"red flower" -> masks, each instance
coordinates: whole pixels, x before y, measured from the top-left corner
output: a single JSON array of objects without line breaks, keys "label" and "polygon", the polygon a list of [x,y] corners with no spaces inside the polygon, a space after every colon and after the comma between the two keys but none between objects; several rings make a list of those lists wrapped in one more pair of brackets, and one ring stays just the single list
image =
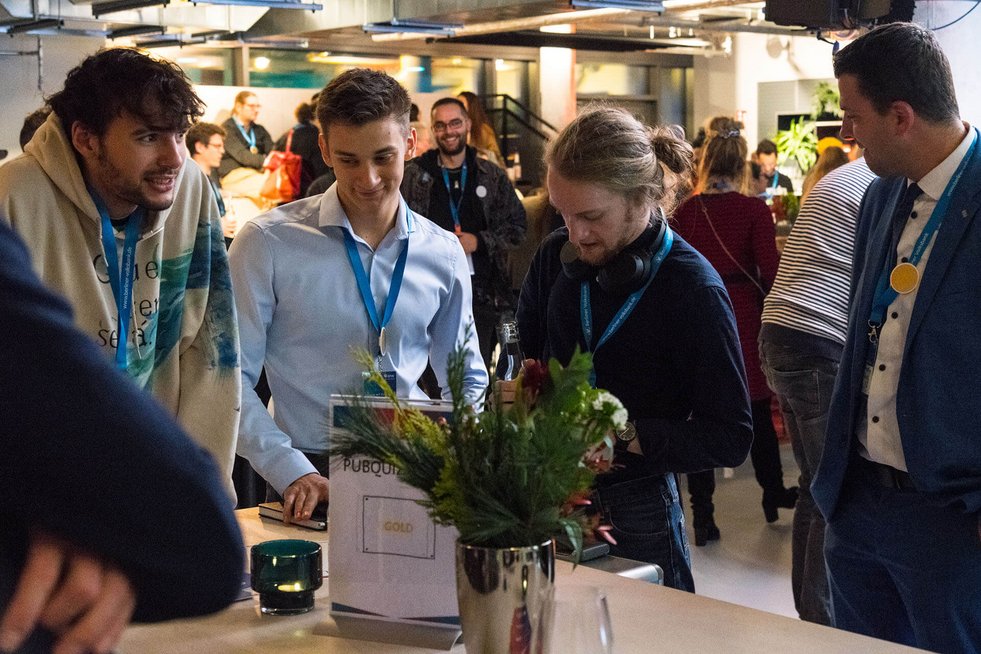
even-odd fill
[{"label": "red flower", "polygon": [[524,366],[523,373],[522,386],[525,392],[525,396],[529,405],[534,404],[534,400],[546,390],[546,385],[550,380],[548,366],[547,362],[532,360]]}]

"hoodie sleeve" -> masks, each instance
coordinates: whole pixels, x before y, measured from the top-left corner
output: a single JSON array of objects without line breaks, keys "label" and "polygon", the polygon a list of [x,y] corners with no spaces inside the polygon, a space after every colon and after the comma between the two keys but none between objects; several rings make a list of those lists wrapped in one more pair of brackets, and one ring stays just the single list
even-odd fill
[{"label": "hoodie sleeve", "polygon": [[241,397],[241,383],[238,328],[227,255],[216,205],[210,195],[203,194],[201,212],[195,239],[187,292],[189,300],[194,294],[203,294],[203,316],[188,348],[180,353],[180,396],[177,413],[179,419],[213,455],[221,470],[227,489],[232,493],[231,475],[238,432]]}]

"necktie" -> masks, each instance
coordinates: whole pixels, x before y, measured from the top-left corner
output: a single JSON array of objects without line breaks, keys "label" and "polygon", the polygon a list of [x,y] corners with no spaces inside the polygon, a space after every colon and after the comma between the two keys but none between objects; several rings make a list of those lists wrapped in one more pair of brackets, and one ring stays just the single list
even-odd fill
[{"label": "necktie", "polygon": [[902,233],[905,227],[905,224],[911,213],[914,201],[923,193],[918,184],[914,183],[908,186],[896,208],[892,221],[892,246],[891,251],[894,253]]}]

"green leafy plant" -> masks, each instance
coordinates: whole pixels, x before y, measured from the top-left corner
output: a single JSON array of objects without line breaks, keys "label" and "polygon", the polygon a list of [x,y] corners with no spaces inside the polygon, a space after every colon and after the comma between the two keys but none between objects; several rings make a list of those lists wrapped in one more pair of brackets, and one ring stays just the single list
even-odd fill
[{"label": "green leafy plant", "polygon": [[579,500],[585,497],[597,471],[604,469],[604,459],[592,454],[613,445],[609,433],[625,426],[628,413],[614,395],[590,387],[591,355],[576,352],[566,368],[553,359],[547,365],[535,364],[519,378],[514,404],[491,402],[478,414],[466,401],[463,391],[465,360],[463,350],[459,348],[449,357],[448,382],[454,402],[451,421],[434,422],[412,407],[404,406],[375,368],[367,352],[358,356],[394,407],[394,417],[385,420],[361,398],[355,400],[343,433],[334,435],[329,454],[347,457],[367,456],[394,466],[403,481],[427,494],[423,504],[437,523],[456,527],[463,543],[494,548],[537,545],[555,536],[565,535],[577,553],[581,549],[584,527],[592,526]]},{"label": "green leafy plant", "polygon": [[813,95],[813,99],[812,116],[814,120],[818,120],[823,116],[833,116],[837,118],[841,118],[842,114],[840,107],[840,95],[838,89],[832,84],[828,82],[820,82],[815,88]]},{"label": "green leafy plant", "polygon": [[782,161],[792,159],[796,162],[802,173],[806,173],[814,164],[817,158],[817,139],[815,131],[815,125],[812,121],[801,119],[797,121],[792,121],[788,130],[782,130],[777,132],[775,140]]}]

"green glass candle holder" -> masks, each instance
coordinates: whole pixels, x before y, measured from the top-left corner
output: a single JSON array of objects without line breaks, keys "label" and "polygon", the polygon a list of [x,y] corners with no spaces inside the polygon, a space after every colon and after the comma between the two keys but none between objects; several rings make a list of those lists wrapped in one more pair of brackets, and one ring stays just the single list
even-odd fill
[{"label": "green glass candle holder", "polygon": [[251,588],[259,593],[260,609],[263,614],[278,615],[294,615],[310,611],[314,605],[314,591],[322,586],[322,547],[317,543],[304,540],[289,539],[268,541],[254,545],[251,549]]}]

